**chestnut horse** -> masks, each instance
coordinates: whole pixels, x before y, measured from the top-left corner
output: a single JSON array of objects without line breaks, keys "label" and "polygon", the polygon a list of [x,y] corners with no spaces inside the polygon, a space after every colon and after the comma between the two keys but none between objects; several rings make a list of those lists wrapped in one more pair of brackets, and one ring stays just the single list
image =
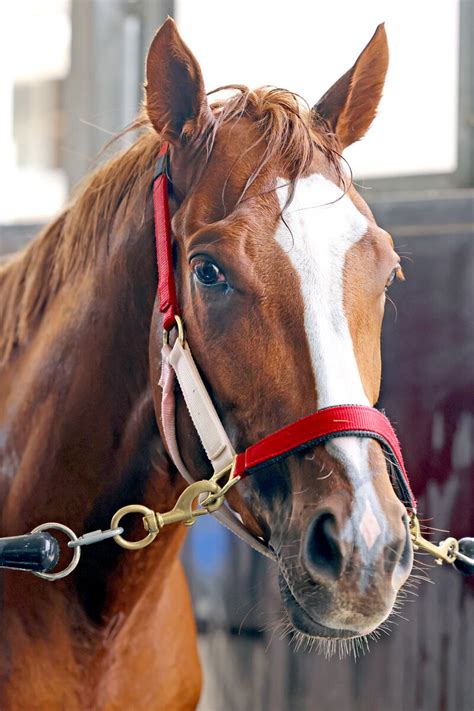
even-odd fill
[{"label": "chestnut horse", "polygon": [[[145,117],[136,143],[93,173],[60,216],[0,271],[0,358],[1,536],[21,534],[46,521],[61,521],[79,533],[107,526],[113,512],[124,504],[142,502],[159,511],[170,509],[185,486],[162,442],[159,381],[162,323],[155,299],[157,286],[151,185],[155,161],[163,141],[170,143],[171,209],[178,297],[195,358],[235,449],[240,449],[282,426],[326,406],[344,403],[374,405],[380,385],[380,336],[386,289],[401,270],[392,242],[348,180],[339,157],[344,148],[362,137],[372,122],[381,95],[388,59],[385,31],[381,25],[355,64],[310,111],[294,94],[280,89],[233,87],[230,98],[208,103],[199,66],[170,19],[157,32],[148,54]],[[50,584],[24,572],[2,572],[0,709],[16,709],[195,709],[201,681],[192,608],[178,553],[186,530],[177,525],[166,528],[151,547],[132,554],[107,541],[85,550],[79,568],[67,579]],[[392,487],[381,448],[375,440],[343,437],[286,459],[234,487],[227,498],[246,526],[277,556],[283,605],[294,628],[311,637],[348,640],[368,634],[386,619],[413,563],[406,514]],[[175,395],[178,444],[185,464],[196,479],[210,477],[209,466],[179,392]]]}]

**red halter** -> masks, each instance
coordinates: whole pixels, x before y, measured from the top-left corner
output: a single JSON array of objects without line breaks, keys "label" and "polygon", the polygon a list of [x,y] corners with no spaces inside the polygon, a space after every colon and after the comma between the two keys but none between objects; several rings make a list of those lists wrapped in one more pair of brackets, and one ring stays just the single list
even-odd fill
[{"label": "red halter", "polygon": [[[377,440],[388,454],[391,466],[392,483],[399,498],[410,511],[416,512],[416,502],[409,483],[398,439],[390,422],[384,414],[372,407],[352,405],[339,405],[322,409],[287,426],[267,436],[238,455],[231,476],[242,478],[272,463],[278,462],[294,453],[341,436],[366,437]],[[176,318],[179,314],[172,259],[172,245],[168,200],[168,185],[167,166],[168,144],[162,144],[155,172],[153,189],[156,245],[158,268],[158,290],[160,310],[163,315],[163,328],[168,332],[176,323]]]}]

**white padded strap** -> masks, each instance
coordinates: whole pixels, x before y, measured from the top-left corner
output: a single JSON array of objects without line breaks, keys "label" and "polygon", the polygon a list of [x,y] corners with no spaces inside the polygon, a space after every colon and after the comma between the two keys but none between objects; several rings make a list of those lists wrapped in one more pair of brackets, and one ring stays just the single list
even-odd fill
[{"label": "white padded strap", "polygon": [[208,458],[212,464],[215,473],[220,471],[232,463],[235,453],[209,395],[202,381],[189,348],[185,342],[184,346],[178,338],[174,344],[169,355],[169,362],[175,372],[189,412]]},{"label": "white padded strap", "polygon": [[165,444],[174,464],[185,480],[189,483],[194,482],[181,457],[176,437],[175,414],[175,399],[174,390],[175,374],[169,362],[169,357],[171,350],[169,345],[164,345],[162,351],[162,360],[161,375],[159,384],[162,389],[161,412],[162,427],[164,434]]},{"label": "white padded strap", "polygon": [[[176,438],[174,385],[175,371],[173,363],[177,364],[182,380],[178,380],[191,416],[206,451],[212,452],[215,457],[212,463],[215,471],[219,471],[232,461],[234,451],[201,379],[188,348],[181,345],[176,350],[175,357],[171,358],[176,346],[176,342],[172,350],[168,345],[164,345],[162,351],[162,367],[160,383],[162,390],[161,417],[166,446],[173,462],[184,479],[191,484],[194,480],[181,458]],[[223,525],[258,552],[275,561],[275,556],[264,543],[249,532],[226,503],[212,515]],[[210,428],[209,433],[204,431],[206,420]],[[182,352],[186,353],[186,348],[190,358],[182,356]],[[207,414],[202,416],[202,411]],[[196,423],[199,422],[199,429]]]}]

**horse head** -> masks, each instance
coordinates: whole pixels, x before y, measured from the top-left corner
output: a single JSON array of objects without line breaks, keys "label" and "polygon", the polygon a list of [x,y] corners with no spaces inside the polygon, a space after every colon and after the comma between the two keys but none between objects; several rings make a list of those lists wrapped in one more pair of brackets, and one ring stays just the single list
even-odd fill
[{"label": "horse head", "polygon": [[[374,405],[378,398],[381,375],[380,337],[387,287],[403,273],[390,236],[376,224],[373,215],[344,172],[341,152],[364,135],[373,120],[382,91],[388,59],[385,31],[381,25],[354,65],[310,110],[291,92],[267,87],[253,91],[235,85],[229,96],[208,102],[199,64],[180,37],[173,22],[169,19],[156,34],[147,58],[146,110],[158,139],[170,143],[170,201],[176,281],[187,336],[201,374],[236,451],[241,450],[279,428],[320,409],[339,404]],[[250,531],[273,550],[278,560],[281,593],[290,621],[297,630],[321,638],[352,638],[371,632],[389,616],[398,592],[411,571],[412,555],[406,510],[394,492],[381,446],[374,439],[346,436],[313,447],[273,464],[242,482],[229,493],[228,500]],[[177,394],[176,413],[178,442],[183,461],[196,479],[210,477],[209,466],[181,396]],[[161,391],[157,384],[162,336],[161,316],[155,307],[150,346],[156,414],[160,421]]]}]

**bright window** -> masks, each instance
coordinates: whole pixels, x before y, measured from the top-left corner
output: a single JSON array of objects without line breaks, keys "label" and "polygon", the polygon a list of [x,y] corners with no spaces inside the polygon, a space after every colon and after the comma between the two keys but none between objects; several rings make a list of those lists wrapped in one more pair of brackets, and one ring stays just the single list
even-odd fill
[{"label": "bright window", "polygon": [[219,0],[176,0],[177,17],[180,30],[201,64],[208,90],[227,83],[243,83],[252,87],[270,83],[298,92],[312,104],[351,66],[379,23],[385,21],[390,46],[391,62],[384,95],[377,118],[366,139],[345,152],[357,176],[387,176],[455,172],[457,148],[458,38],[459,0],[372,0],[317,2],[302,0],[274,0],[261,2],[246,0],[230,3]]},{"label": "bright window", "polygon": [[60,148],[63,126],[62,115],[64,80],[69,71],[70,43],[70,0],[1,0],[0,7],[0,153],[1,160],[0,181],[0,223],[23,221],[41,221],[49,217],[61,207],[67,195],[67,181],[60,164]]}]

